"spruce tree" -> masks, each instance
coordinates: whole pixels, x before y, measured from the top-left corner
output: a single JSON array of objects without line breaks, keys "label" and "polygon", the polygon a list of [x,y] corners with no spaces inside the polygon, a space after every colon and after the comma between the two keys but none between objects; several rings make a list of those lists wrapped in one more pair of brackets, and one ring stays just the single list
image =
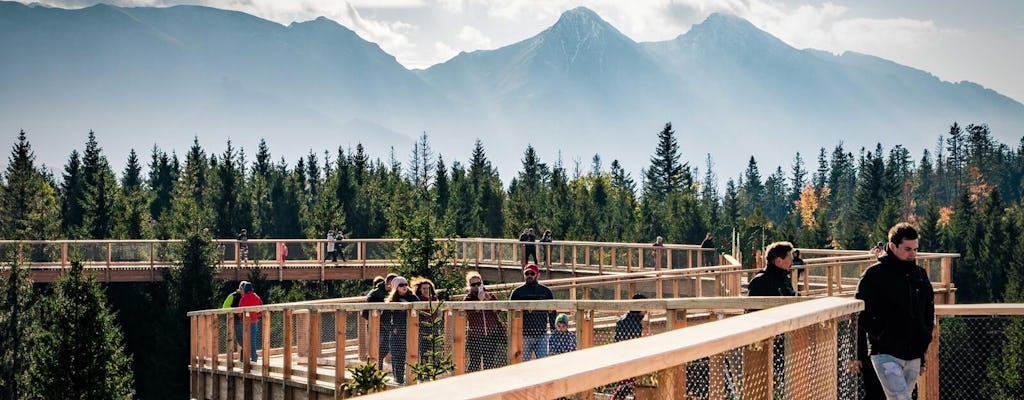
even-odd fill
[{"label": "spruce tree", "polygon": [[764,191],[764,187],[756,160],[752,155],[748,161],[748,165],[743,175],[743,184],[740,193],[740,200],[743,212],[748,215],[752,213],[755,208],[761,208],[763,212]]},{"label": "spruce tree", "polygon": [[131,359],[125,352],[122,334],[107,303],[102,288],[95,278],[84,274],[81,262],[74,261],[68,274],[59,279],[51,296],[44,297],[38,305],[40,318],[35,318],[33,326],[35,336],[27,355],[29,363],[27,382],[22,399],[131,399],[135,397]]},{"label": "spruce tree", "polygon": [[85,236],[83,225],[85,217],[85,183],[80,156],[77,150],[73,150],[65,167],[60,191],[61,197],[61,231],[66,238],[77,239]]},{"label": "spruce tree", "polygon": [[0,400],[15,400],[21,398],[25,389],[22,384],[28,367],[24,355],[30,348],[29,344],[33,302],[32,285],[28,270],[23,267],[16,258],[6,265],[10,268],[8,273],[0,275],[0,324]]},{"label": "spruce tree", "polygon": [[[6,169],[0,177],[0,238],[11,240],[42,240],[55,238],[60,224],[59,211],[54,189],[46,180],[35,164],[35,155],[24,131],[20,131],[17,143],[12,148]],[[33,254],[29,257],[33,259],[42,254]]]},{"label": "spruce tree", "polygon": [[82,159],[82,169],[84,181],[84,218],[83,222],[88,238],[103,239],[110,238],[113,234],[116,220],[118,213],[119,192],[116,178],[110,166],[99,145],[94,132],[90,131]]}]

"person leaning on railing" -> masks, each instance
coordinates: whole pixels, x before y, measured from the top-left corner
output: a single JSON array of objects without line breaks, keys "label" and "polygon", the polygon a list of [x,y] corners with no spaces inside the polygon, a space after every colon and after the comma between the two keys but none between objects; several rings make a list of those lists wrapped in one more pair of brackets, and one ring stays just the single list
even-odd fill
[{"label": "person leaning on railing", "polygon": [[[506,325],[500,319],[496,310],[466,310],[467,326],[467,339],[466,344],[468,359],[467,372],[500,367],[506,365],[507,343]],[[475,271],[468,271],[466,277],[468,292],[462,301],[497,301],[498,299],[495,295],[487,290],[479,273]]]}]

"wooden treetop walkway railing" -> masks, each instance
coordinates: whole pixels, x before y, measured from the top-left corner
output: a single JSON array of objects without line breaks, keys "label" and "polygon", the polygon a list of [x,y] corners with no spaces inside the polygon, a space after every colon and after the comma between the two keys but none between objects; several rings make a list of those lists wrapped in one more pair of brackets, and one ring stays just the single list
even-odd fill
[{"label": "wooden treetop walkway railing", "polygon": [[[250,239],[243,243],[232,239],[216,239],[215,244],[217,264],[224,279],[239,279],[241,269],[257,268],[265,271],[270,279],[291,280],[330,279],[368,279],[385,271],[387,267],[398,263],[394,255],[400,239],[346,239],[340,242],[339,262],[328,260],[327,241],[322,239]],[[16,259],[32,269],[36,282],[52,281],[69,267],[71,259],[77,259],[101,281],[152,281],[162,279],[162,270],[176,266],[176,247],[181,240],[84,240],[16,241],[0,240],[0,264]],[[575,241],[557,241],[549,243],[536,242],[540,264],[546,268],[578,273],[599,274],[648,269],[668,269],[710,265],[717,260],[713,249],[703,249],[696,245],[668,245],[655,249],[648,244]],[[522,267],[525,253],[524,243],[513,239],[459,238],[452,240],[456,256],[455,263],[479,267],[492,267],[501,270]],[[287,247],[287,258],[281,250]]]},{"label": "wooden treetop walkway railing", "polygon": [[[412,387],[392,389],[367,398],[543,399],[578,394],[580,398],[603,398],[621,382],[631,380],[638,398],[679,399],[694,397],[716,399],[734,398],[771,399],[774,393],[785,398],[855,398],[857,377],[844,367],[855,358],[855,317],[862,307],[861,301],[845,298],[765,298],[731,297],[686,299],[456,302],[443,304],[445,350],[455,355],[456,369],[437,382],[416,383],[411,373],[407,380]],[[427,310],[428,303],[292,304],[190,313],[192,338],[190,365],[193,398],[216,399],[232,396],[225,388],[234,387],[256,397],[269,390],[270,395],[291,391],[312,399],[343,397],[338,388],[346,378],[340,368],[376,358],[380,311],[400,309],[408,313],[406,338],[408,364],[420,361],[416,353],[420,310]],[[985,393],[990,366],[1018,345],[1024,328],[1024,304],[936,305],[937,323],[933,343],[925,357],[927,367],[919,382],[920,399],[962,398],[964,393]],[[522,358],[524,339],[518,334],[525,311],[550,310],[571,314],[579,350],[525,363]],[[508,319],[507,345],[499,348],[507,356],[507,367],[467,374],[467,312],[496,310]],[[260,356],[256,363],[234,361],[239,353],[233,344],[230,313],[260,311],[263,334],[257,342]],[[628,310],[648,310],[641,338],[617,343],[611,339],[616,320]],[[783,366],[773,365],[774,353],[783,352]],[[1010,387],[1010,398],[1022,398],[1024,391]],[[371,311],[368,322],[359,316],[363,310]],[[338,338],[346,338],[341,351]],[[242,343],[250,343],[246,333]]]}]

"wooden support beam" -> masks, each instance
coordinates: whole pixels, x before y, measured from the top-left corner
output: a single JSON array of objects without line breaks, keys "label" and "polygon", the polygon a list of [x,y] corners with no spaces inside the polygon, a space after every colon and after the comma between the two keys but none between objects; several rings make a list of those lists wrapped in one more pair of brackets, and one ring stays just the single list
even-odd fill
[{"label": "wooden support beam", "polygon": [[345,381],[346,361],[345,356],[346,352],[345,350],[347,339],[347,312],[343,310],[335,311],[335,371],[333,379],[334,383],[335,400],[342,398],[342,385]]},{"label": "wooden support beam", "polygon": [[292,373],[293,335],[293,310],[287,309],[284,313],[283,327],[284,331],[283,356],[283,366],[282,373],[283,379],[288,380],[292,378]]},{"label": "wooden support beam", "polygon": [[509,338],[508,353],[509,364],[517,364],[523,361],[523,310],[511,310],[509,313],[509,324],[508,334]]},{"label": "wooden support beam", "polygon": [[408,313],[407,322],[406,341],[407,345],[406,354],[406,359],[405,382],[410,385],[416,383],[415,375],[410,367],[411,365],[420,363],[419,346],[419,329],[420,323],[419,312],[414,310],[402,311]]},{"label": "wooden support beam", "polygon": [[453,354],[455,365],[454,375],[460,375],[466,373],[466,343],[467,321],[467,315],[465,310],[457,310],[454,314],[454,327],[452,333],[454,337],[453,348]]},{"label": "wooden support beam", "polygon": [[743,379],[742,384],[743,399],[758,400],[771,400],[774,394],[773,353],[773,339],[769,338],[744,347],[743,349],[742,374]]},{"label": "wooden support beam", "polygon": [[307,317],[308,336],[307,377],[307,393],[312,393],[318,379],[318,359],[321,353],[321,316],[319,310],[309,310]]}]

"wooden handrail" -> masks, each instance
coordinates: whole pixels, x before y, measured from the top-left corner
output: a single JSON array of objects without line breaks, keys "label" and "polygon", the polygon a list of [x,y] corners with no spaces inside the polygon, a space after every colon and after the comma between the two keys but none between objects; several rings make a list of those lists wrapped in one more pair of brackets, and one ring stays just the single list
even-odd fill
[{"label": "wooden handrail", "polygon": [[861,301],[837,298],[822,298],[801,303],[788,305],[664,333],[553,356],[517,365],[459,376],[371,395],[366,399],[449,398],[482,399],[526,398],[554,398],[589,390],[602,385],[649,373],[663,370],[771,338],[776,335],[832,320],[861,311],[864,305]]}]

